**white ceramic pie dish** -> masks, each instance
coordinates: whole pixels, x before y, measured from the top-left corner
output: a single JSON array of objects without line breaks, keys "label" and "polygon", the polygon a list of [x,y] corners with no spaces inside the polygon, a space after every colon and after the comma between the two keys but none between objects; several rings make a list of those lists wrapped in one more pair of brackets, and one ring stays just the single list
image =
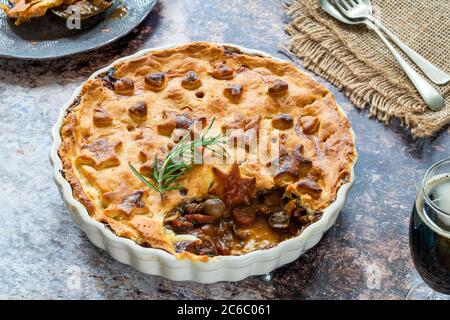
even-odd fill
[{"label": "white ceramic pie dish", "polygon": [[[72,219],[87,235],[90,241],[96,246],[105,250],[117,261],[130,265],[142,272],[153,275],[157,275],[176,281],[188,280],[203,283],[211,283],[221,281],[237,281],[253,275],[262,275],[293,261],[318,243],[324,234],[334,223],[345,202],[346,196],[354,181],[354,168],[357,158],[353,162],[349,181],[339,188],[335,201],[325,209],[320,220],[307,227],[300,235],[282,242],[273,248],[255,251],[241,256],[219,256],[211,258],[206,262],[177,258],[164,250],[143,247],[131,240],[117,236],[105,225],[91,218],[83,205],[73,197],[71,187],[62,175],[63,169],[62,163],[58,153],[61,143],[60,131],[66,112],[80,93],[82,86],[75,90],[72,97],[61,110],[59,118],[52,131],[53,144],[50,155],[55,179],[64,200],[70,209]],[[91,79],[106,71],[118,62],[139,57],[155,50],[163,50],[183,45],[182,43],[173,45],[143,50],[133,55],[121,58],[110,65],[94,73],[90,78]],[[258,50],[253,50],[230,44],[217,44],[235,47],[247,54],[269,57],[275,60],[283,61]],[[341,113],[345,115],[344,111],[340,108]],[[351,132],[354,140],[354,131]]]}]

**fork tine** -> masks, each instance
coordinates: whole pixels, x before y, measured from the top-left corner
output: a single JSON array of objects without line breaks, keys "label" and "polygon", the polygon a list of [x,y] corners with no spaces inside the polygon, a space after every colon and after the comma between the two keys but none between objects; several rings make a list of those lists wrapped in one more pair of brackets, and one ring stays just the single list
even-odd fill
[{"label": "fork tine", "polygon": [[344,11],[349,9],[346,3],[345,4],[343,0],[337,0],[334,2],[344,10]]},{"label": "fork tine", "polygon": [[343,0],[350,6],[348,7],[352,8],[356,5],[351,1],[353,0]]}]

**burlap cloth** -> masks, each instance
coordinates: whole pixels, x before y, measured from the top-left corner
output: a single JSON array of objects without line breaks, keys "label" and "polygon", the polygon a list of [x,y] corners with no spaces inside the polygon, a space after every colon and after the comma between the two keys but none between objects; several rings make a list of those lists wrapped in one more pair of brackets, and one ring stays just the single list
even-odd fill
[{"label": "burlap cloth", "polygon": [[[370,114],[388,124],[392,118],[398,118],[404,126],[408,126],[415,137],[424,137],[434,135],[450,123],[450,84],[435,87],[444,95],[446,105],[443,110],[436,112],[429,110],[405,74],[385,46],[373,31],[361,25],[349,26],[337,21],[325,13],[319,6],[319,0],[289,0],[285,2],[287,13],[292,19],[286,30],[291,36],[287,49],[302,59],[305,66],[343,90],[353,103],[360,108],[370,108]],[[375,15],[403,41],[443,70],[450,74],[450,0],[372,0]],[[416,68],[425,79],[426,77]]]}]

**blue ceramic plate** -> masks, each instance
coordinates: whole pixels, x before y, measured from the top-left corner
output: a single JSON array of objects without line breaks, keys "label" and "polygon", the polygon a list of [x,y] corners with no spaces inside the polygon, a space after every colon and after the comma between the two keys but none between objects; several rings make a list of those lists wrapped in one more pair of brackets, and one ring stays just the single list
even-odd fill
[{"label": "blue ceramic plate", "polygon": [[[66,26],[66,21],[58,17],[50,11],[43,17],[33,19],[29,22],[23,23],[19,26],[15,26],[13,21],[7,18],[4,13],[0,11],[0,57],[37,60],[51,59],[88,51],[104,46],[115,41],[129,33],[144,20],[156,4],[156,0],[114,0],[113,5],[105,11],[102,17],[90,18],[87,22],[81,21],[82,30],[69,30]],[[0,3],[7,3],[7,0],[0,0]]]}]

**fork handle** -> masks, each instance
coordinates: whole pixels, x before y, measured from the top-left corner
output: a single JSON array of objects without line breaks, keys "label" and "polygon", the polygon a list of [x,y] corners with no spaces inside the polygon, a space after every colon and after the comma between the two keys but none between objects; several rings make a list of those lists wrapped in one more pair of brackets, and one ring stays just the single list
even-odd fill
[{"label": "fork handle", "polygon": [[450,81],[450,75],[435,66],[429,61],[421,55],[412,49],[404,43],[396,36],[390,31],[380,22],[376,19],[370,16],[369,21],[371,22],[381,29],[410,59],[414,62],[433,83],[440,85],[444,85]]},{"label": "fork handle", "polygon": [[407,75],[425,102],[431,110],[436,111],[441,110],[445,105],[444,99],[437,90],[416,72],[401,56],[393,46],[387,39],[383,34],[383,33],[376,28],[372,28],[381,39],[391,52]]}]

